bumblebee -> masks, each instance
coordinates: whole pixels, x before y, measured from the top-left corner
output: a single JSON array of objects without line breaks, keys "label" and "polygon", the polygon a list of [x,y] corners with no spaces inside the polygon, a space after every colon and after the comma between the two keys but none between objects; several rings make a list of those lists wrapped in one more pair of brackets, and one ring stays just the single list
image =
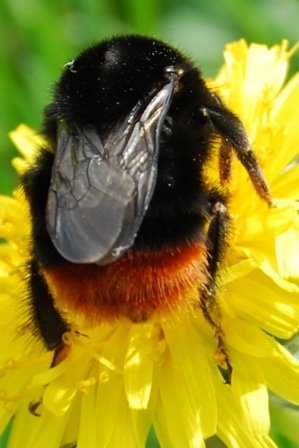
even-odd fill
[{"label": "bumblebee", "polygon": [[[45,110],[43,132],[48,145],[42,148],[34,166],[23,175],[22,184],[30,206],[32,221],[32,256],[29,266],[28,292],[33,320],[39,336],[47,348],[57,355],[63,346],[63,334],[73,328],[68,315],[79,315],[93,326],[102,321],[124,317],[136,322],[143,321],[158,313],[182,305],[189,290],[197,285],[198,295],[196,304],[215,331],[219,348],[229,366],[216,299],[215,282],[219,265],[223,257],[230,221],[225,190],[221,185],[229,180],[232,154],[236,155],[247,172],[258,195],[271,206],[271,196],[257,159],[250,146],[244,127],[236,115],[226,108],[219,96],[208,88],[199,71],[190,60],[175,49],[158,40],[139,36],[123,36],[104,41],[84,51],[74,60],[67,63],[55,88],[53,101]],[[206,184],[205,169],[214,147],[215,138],[219,138],[219,188]]]}]

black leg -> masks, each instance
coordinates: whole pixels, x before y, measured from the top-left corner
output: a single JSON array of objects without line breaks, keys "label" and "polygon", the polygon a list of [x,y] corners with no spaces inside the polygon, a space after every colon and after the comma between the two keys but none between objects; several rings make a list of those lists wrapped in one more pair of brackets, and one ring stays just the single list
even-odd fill
[{"label": "black leg", "polygon": [[220,180],[224,182],[229,180],[231,160],[231,149],[233,149],[238,158],[246,170],[258,195],[270,206],[273,206],[271,194],[257,159],[251,148],[246,132],[240,120],[231,112],[224,107],[219,100],[217,107],[212,108],[206,107],[202,107],[200,111],[209,121],[216,132],[218,132],[222,140],[222,147],[220,151]]},{"label": "black leg", "polygon": [[49,291],[47,284],[43,278],[36,260],[32,259],[29,266],[29,282],[28,282],[32,316],[39,335],[43,340],[46,347],[50,350],[58,350],[62,343],[62,336],[68,329],[66,323],[55,307],[54,304],[53,299]]},{"label": "black leg", "polygon": [[219,366],[226,366],[226,371],[224,374],[226,382],[230,383],[232,370],[226,345],[223,331],[221,325],[222,315],[217,301],[216,280],[219,265],[222,259],[222,256],[225,251],[226,239],[229,221],[229,217],[226,205],[220,199],[211,201],[211,217],[207,235],[208,253],[208,281],[200,291],[200,306],[204,316],[215,332],[215,337],[218,342],[217,353],[217,357],[219,361]]},{"label": "black leg", "polygon": [[232,151],[231,147],[225,144],[222,144],[219,151],[219,167],[220,181],[222,185],[227,184],[231,179],[231,175],[232,155]]},{"label": "black leg", "polygon": [[[52,361],[51,366],[57,365],[60,354],[65,347],[65,345],[62,340],[63,335],[68,329],[66,324],[54,305],[53,299],[39,269],[38,262],[33,258],[29,265],[29,279],[28,284],[29,288],[28,292],[31,306],[32,317],[37,331],[37,335],[42,338],[47,349],[54,350],[53,360]],[[40,417],[40,406],[42,403],[42,399],[40,399],[30,403],[28,407],[30,413],[37,417]]]}]

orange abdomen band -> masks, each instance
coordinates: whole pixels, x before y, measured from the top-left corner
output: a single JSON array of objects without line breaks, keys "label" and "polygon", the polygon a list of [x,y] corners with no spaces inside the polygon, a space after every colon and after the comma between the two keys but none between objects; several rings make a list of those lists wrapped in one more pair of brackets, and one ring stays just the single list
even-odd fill
[{"label": "orange abdomen band", "polygon": [[[162,312],[178,306],[190,306],[190,291],[203,288],[206,282],[207,249],[204,243],[196,244],[170,248],[163,251],[144,251],[136,252],[130,251],[114,262],[104,266],[99,266],[95,264],[85,265],[78,265],[67,262],[62,265],[44,269],[43,274],[53,296],[55,304],[59,310],[73,316],[79,315],[91,323],[98,323],[104,320],[126,317],[134,321],[146,320],[154,313]],[[193,294],[193,302],[197,299]]]}]

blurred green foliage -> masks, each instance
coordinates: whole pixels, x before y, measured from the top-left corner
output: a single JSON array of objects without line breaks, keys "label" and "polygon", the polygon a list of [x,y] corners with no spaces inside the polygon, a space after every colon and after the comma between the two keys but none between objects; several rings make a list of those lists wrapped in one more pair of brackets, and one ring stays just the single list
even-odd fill
[{"label": "blurred green foliage", "polygon": [[[214,75],[221,64],[223,49],[226,43],[243,37],[249,42],[254,41],[270,45],[279,42],[286,37],[293,45],[298,39],[299,0],[162,0],[53,0],[49,1],[35,0],[1,0],[0,6],[0,193],[10,193],[16,180],[10,165],[10,158],[17,153],[6,135],[21,122],[38,129],[41,119],[43,107],[51,100],[51,87],[59,75],[64,64],[69,61],[83,48],[103,38],[123,33],[138,33],[152,35],[167,41],[183,50],[198,63],[206,75]],[[274,433],[278,440],[283,441],[282,447],[295,447],[289,439],[284,438],[283,429],[277,424],[278,429]],[[148,446],[157,446],[151,433]],[[293,67],[299,66],[298,55],[293,61]],[[278,422],[279,412],[275,411],[274,420]]]}]

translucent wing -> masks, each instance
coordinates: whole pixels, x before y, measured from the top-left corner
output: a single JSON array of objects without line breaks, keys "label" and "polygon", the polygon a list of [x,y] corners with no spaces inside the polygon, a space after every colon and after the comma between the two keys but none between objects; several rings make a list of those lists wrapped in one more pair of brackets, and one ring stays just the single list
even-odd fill
[{"label": "translucent wing", "polygon": [[160,130],[167,112],[174,88],[172,80],[151,97],[147,103],[141,102],[136,105],[124,122],[116,126],[103,144],[95,128],[75,126],[71,128],[62,120],[59,125],[57,149],[53,166],[46,213],[47,228],[52,241],[59,253],[66,259],[75,263],[91,263],[106,264],[120,257],[133,243],[151,198],[155,186]]}]

